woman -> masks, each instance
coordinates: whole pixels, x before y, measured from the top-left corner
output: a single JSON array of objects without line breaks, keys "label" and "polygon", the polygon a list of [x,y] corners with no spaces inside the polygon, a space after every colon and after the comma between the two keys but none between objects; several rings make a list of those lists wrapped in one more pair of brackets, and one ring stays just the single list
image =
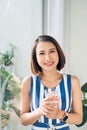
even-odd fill
[{"label": "woman", "polygon": [[[46,130],[50,129],[61,130],[69,130],[69,124],[80,124],[82,121],[82,111],[81,92],[79,80],[76,76],[61,73],[60,70],[62,70],[65,64],[65,57],[63,52],[59,44],[53,37],[46,35],[40,35],[35,41],[35,43],[32,50],[31,59],[31,70],[33,74],[29,77],[25,78],[22,84],[21,99],[21,121],[23,125],[32,125],[32,130]],[[57,91],[57,95],[55,96],[54,94],[50,94],[46,97],[45,92],[46,90],[50,91],[53,90]]]}]

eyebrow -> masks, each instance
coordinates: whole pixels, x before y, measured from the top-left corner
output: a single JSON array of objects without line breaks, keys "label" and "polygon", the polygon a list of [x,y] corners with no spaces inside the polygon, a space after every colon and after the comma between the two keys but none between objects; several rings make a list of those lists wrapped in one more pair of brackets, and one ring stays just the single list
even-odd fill
[{"label": "eyebrow", "polygon": [[[50,48],[49,51],[54,50],[56,50],[56,48]],[[45,50],[37,50],[40,52],[45,52]]]},{"label": "eyebrow", "polygon": [[50,48],[52,49],[48,49],[51,50],[56,50],[56,48]]}]

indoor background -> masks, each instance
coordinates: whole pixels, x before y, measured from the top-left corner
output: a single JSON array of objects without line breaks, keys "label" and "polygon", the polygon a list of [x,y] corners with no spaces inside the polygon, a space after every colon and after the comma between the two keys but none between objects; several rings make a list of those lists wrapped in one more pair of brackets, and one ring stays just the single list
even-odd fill
[{"label": "indoor background", "polygon": [[[34,41],[37,36],[43,34],[47,34],[51,35],[57,39],[62,47],[65,53],[67,62],[64,70],[62,71],[78,76],[80,80],[81,86],[86,82],[87,82],[87,68],[86,70],[87,64],[86,56],[87,54],[87,0],[0,0],[0,52],[4,52],[7,48],[9,43],[15,44],[16,48],[16,49],[14,61],[14,65],[12,69],[12,72],[16,75],[22,79],[28,75],[30,75],[29,61],[31,49],[31,47]],[[10,130],[29,130],[30,128],[22,126],[19,119],[15,116],[12,116],[16,118],[12,118],[10,122]],[[77,126],[71,126],[71,130],[82,130],[86,130],[87,124],[87,123],[83,126],[78,128]],[[7,128],[4,128],[4,130],[7,130]]]}]

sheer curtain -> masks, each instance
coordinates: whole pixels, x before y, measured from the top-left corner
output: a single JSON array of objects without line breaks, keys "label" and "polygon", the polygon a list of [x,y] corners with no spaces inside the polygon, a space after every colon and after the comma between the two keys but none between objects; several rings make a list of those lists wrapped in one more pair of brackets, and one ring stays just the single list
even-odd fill
[{"label": "sheer curtain", "polygon": [[58,39],[59,43],[60,41],[62,45],[63,41],[63,31],[64,27],[63,29],[64,25],[64,0],[43,0],[43,32],[44,34],[48,34],[53,36]]},{"label": "sheer curtain", "polygon": [[47,34],[51,35],[56,38],[62,47],[66,56],[66,61],[67,59],[66,65],[64,71],[69,73],[70,71],[70,62],[71,58],[70,53],[71,48],[70,39],[70,26],[71,20],[70,22],[71,8],[71,0],[43,0],[43,5],[42,3],[43,7],[42,5],[43,9],[43,18],[42,23],[43,21],[42,26],[43,24],[42,29],[43,34]]}]

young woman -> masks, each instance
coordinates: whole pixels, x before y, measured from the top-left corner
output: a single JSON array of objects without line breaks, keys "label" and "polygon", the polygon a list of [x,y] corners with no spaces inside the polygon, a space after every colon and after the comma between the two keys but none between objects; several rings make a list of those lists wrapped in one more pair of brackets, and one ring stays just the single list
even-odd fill
[{"label": "young woman", "polygon": [[[69,130],[69,124],[80,124],[82,120],[82,111],[81,92],[79,80],[76,76],[75,76],[68,74],[61,73],[60,71],[64,66],[66,61],[65,58],[64,54],[59,44],[53,37],[46,35],[40,35],[35,41],[35,43],[32,50],[31,57],[31,68],[32,74],[30,77],[26,77],[23,81],[22,85],[21,98],[21,121],[23,125],[32,125],[32,130],[59,130]],[[56,95],[52,94],[48,94],[48,96],[44,95],[46,90],[50,91],[54,89],[57,93]]]}]

